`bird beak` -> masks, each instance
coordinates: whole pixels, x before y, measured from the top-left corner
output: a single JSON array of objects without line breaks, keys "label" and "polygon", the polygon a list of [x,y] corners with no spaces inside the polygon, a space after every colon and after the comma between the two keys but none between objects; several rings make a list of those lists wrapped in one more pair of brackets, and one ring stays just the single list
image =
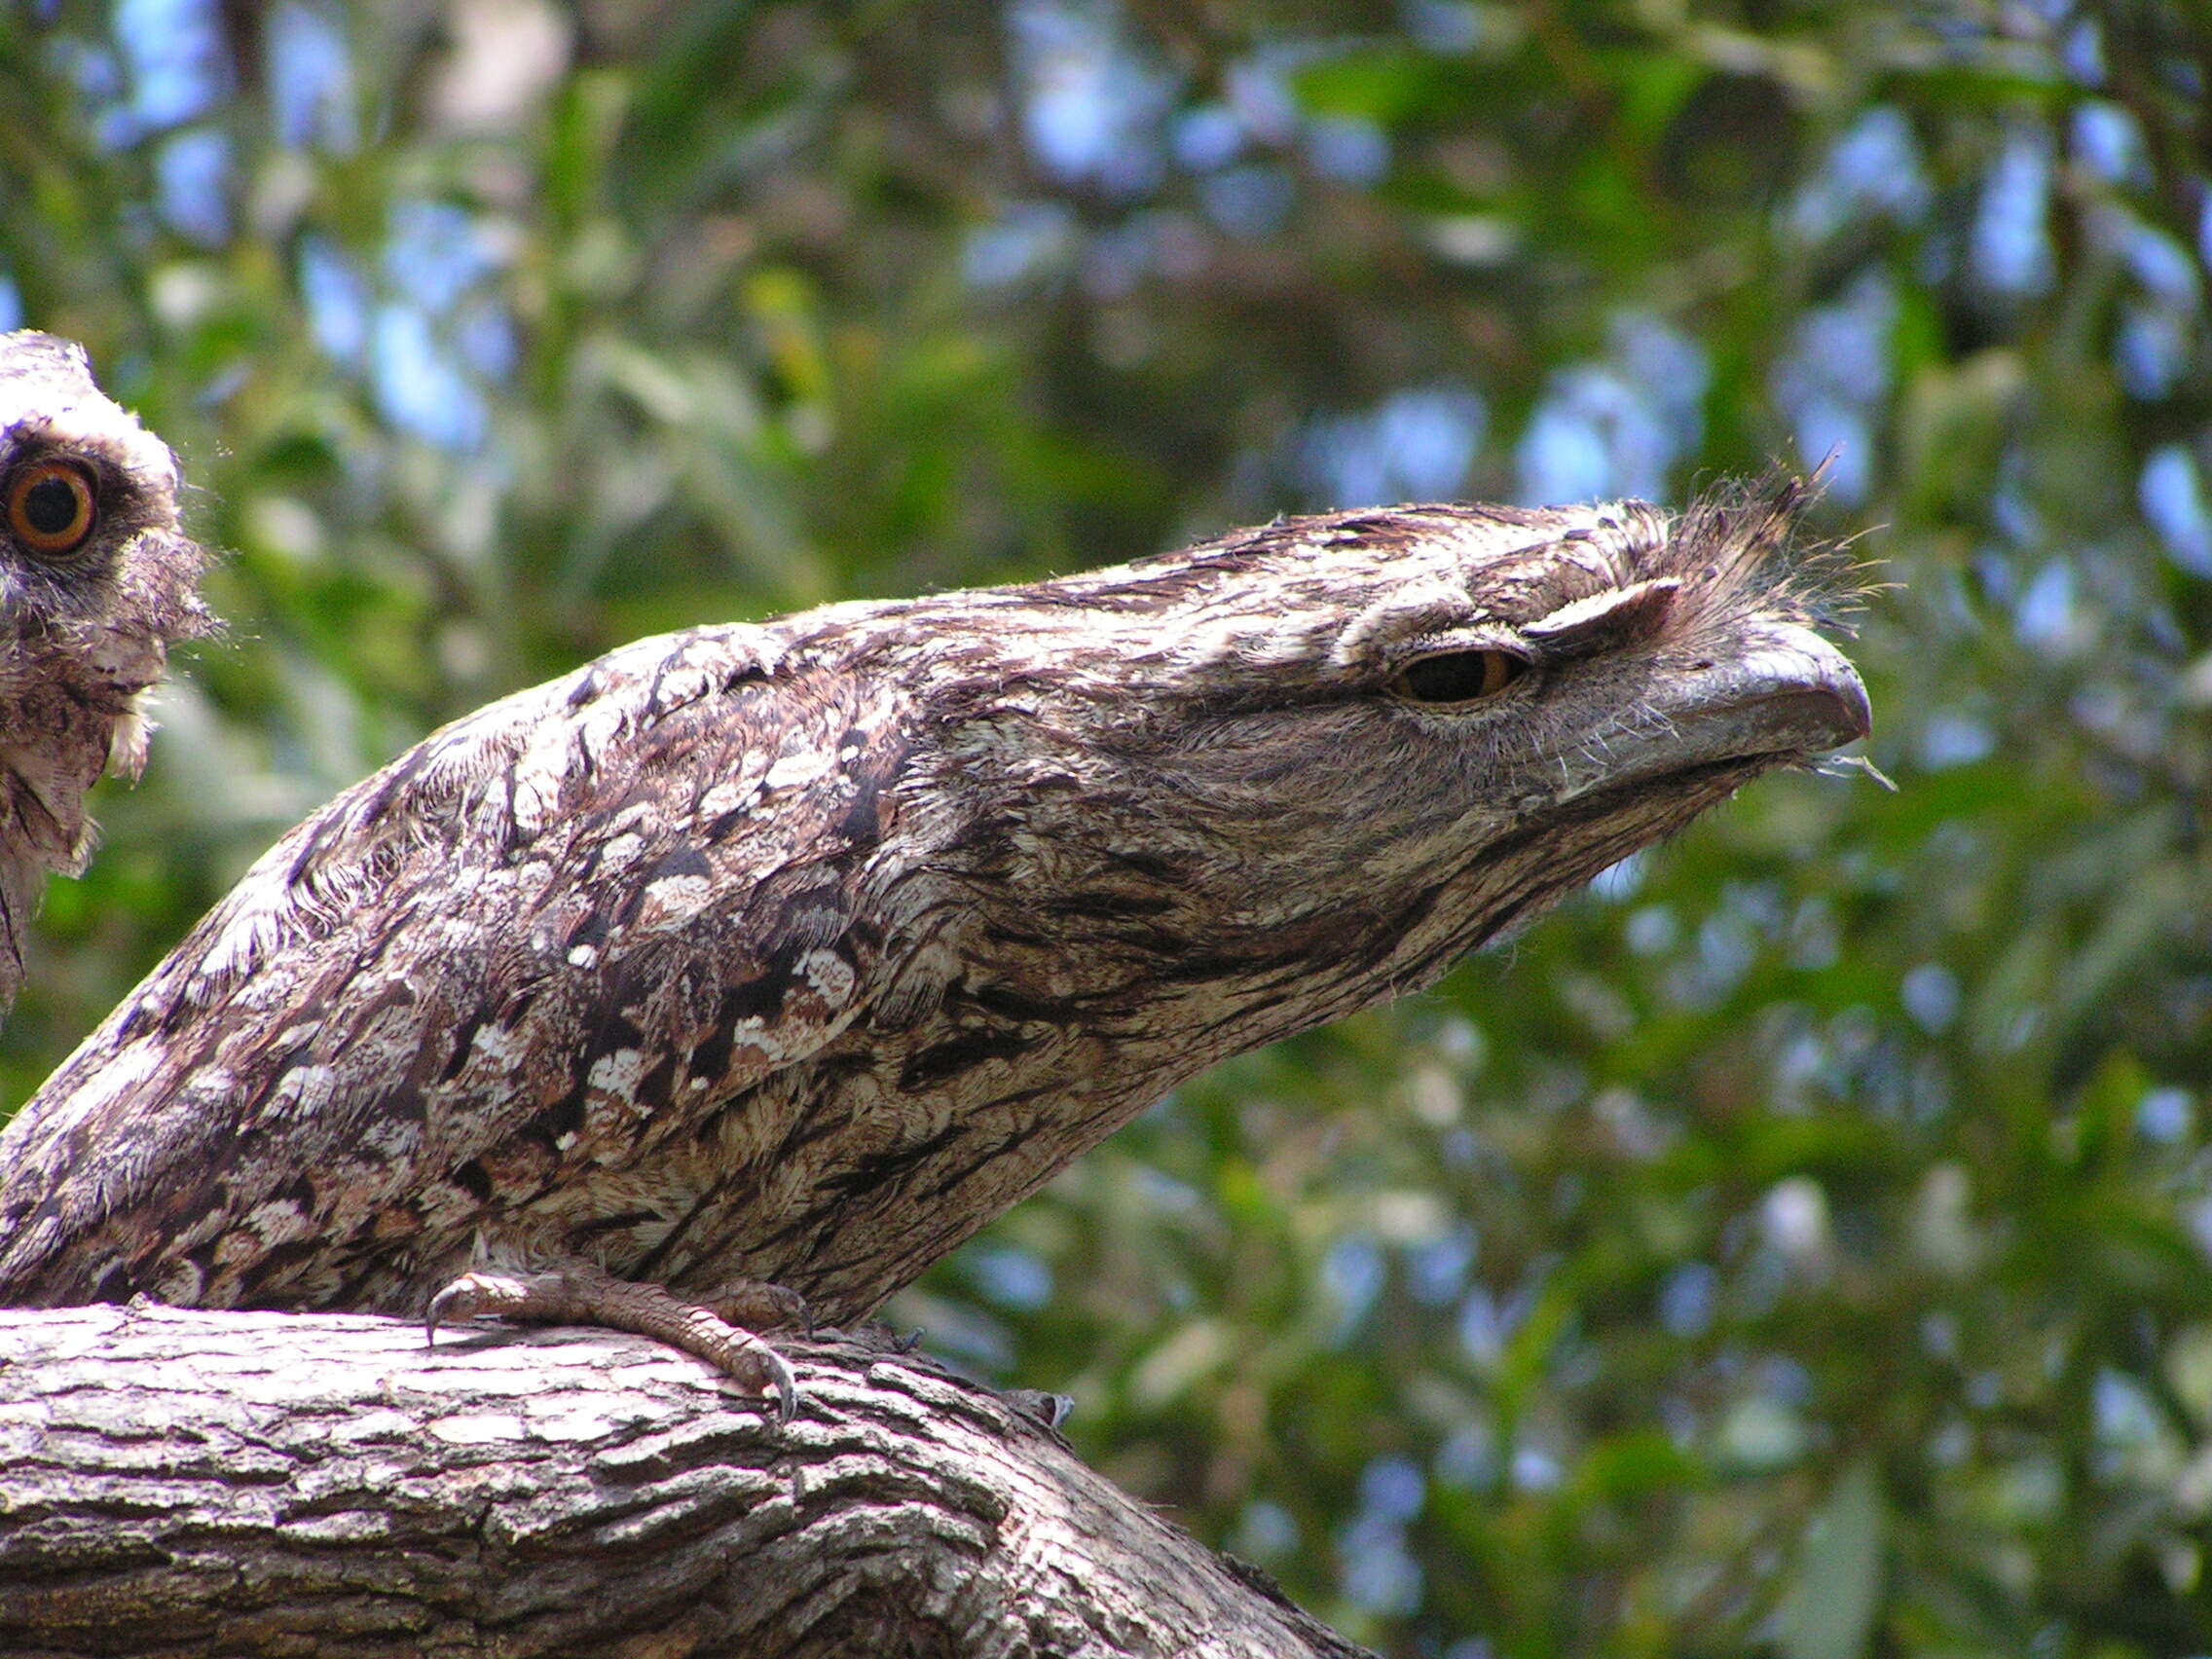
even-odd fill
[{"label": "bird beak", "polygon": [[1824,754],[1870,735],[1871,712],[1866,688],[1854,667],[1833,645],[1805,626],[1779,621],[1764,623],[1745,652],[1697,677],[1690,685],[1685,714],[1700,727],[1699,744],[1713,759],[1767,754]]},{"label": "bird beak", "polygon": [[1568,763],[1571,769],[1554,799],[1560,802],[1598,791],[1706,767],[1750,762],[1754,770],[1807,760],[1869,735],[1871,719],[1869,699],[1859,674],[1837,648],[1809,628],[1778,619],[1756,622],[1732,652],[1710,666],[1669,676],[1651,689],[1644,707],[1617,729],[1599,733]]}]

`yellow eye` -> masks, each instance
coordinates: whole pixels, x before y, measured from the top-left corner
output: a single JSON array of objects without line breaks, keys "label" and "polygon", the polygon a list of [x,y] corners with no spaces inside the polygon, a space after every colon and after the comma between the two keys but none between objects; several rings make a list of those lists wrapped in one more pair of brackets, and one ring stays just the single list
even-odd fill
[{"label": "yellow eye", "polygon": [[75,461],[51,460],[28,462],[9,475],[3,495],[7,531],[25,551],[46,559],[64,558],[76,552],[91,535],[98,517],[95,488],[89,470]]},{"label": "yellow eye", "polygon": [[1388,688],[1410,702],[1433,706],[1465,704],[1493,696],[1508,687],[1530,667],[1525,658],[1499,649],[1474,649],[1443,652],[1421,657],[1401,668],[1391,679]]}]

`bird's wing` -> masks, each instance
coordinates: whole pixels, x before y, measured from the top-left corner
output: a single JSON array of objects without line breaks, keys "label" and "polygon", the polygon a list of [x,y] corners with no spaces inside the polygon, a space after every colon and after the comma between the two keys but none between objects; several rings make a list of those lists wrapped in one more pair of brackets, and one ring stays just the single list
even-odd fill
[{"label": "bird's wing", "polygon": [[0,1301],[73,1301],[141,1287],[182,1301],[250,1301],[253,1285],[226,1263],[291,1251],[403,1213],[426,1180],[526,1188],[620,1138],[668,1135],[687,1110],[719,1103],[828,1043],[860,1013],[881,939],[861,903],[869,858],[892,812],[903,751],[885,693],[859,678],[782,659],[775,635],[735,626],[647,640],[454,723],[334,801],[275,847],[40,1091],[0,1141]]}]

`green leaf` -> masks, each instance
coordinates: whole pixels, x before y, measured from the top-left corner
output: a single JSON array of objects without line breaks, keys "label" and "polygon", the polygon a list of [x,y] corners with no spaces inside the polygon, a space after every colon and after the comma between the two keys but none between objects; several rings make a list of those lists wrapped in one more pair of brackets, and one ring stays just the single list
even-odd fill
[{"label": "green leaf", "polygon": [[1871,1461],[1863,1459],[1852,1464],[1808,1523],[1801,1547],[1797,1581],[1781,1607],[1782,1651],[1786,1659],[1848,1659],[1865,1653],[1879,1599],[1882,1558],[1883,1509]]},{"label": "green leaf", "polygon": [[1299,103],[1309,114],[1369,119],[1383,125],[1432,109],[1451,100],[1453,91],[1447,71],[1427,55],[1395,48],[1378,48],[1350,53],[1312,64],[1296,74],[1293,85]]}]

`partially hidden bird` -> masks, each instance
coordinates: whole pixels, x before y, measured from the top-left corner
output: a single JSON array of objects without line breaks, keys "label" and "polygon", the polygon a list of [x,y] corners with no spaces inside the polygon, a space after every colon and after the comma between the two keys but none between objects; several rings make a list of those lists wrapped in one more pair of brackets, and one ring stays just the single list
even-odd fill
[{"label": "partially hidden bird", "polygon": [[1675,515],[1634,501],[1543,510],[1447,503],[1293,518],[1122,567],[1020,586],[827,607],[756,625],[709,626],[639,642],[445,726],[287,834],[54,1076],[0,1138],[0,1304],[58,1305],[146,1297],[186,1306],[369,1310],[447,1321],[483,1314],[619,1326],[678,1343],[792,1411],[792,1369],[766,1334],[799,1316],[850,1323],[1179,1083],[1218,1060],[1412,990],[1770,769],[1810,766],[1869,730],[1866,690],[1822,626],[1849,595],[1848,563],[1804,535],[1805,484],[1785,477],[1714,489]]},{"label": "partially hidden bird", "polygon": [[0,1016],[5,1014],[23,979],[25,934],[48,876],[81,874],[96,839],[83,797],[105,771],[136,779],[147,754],[146,693],[162,679],[170,643],[209,632],[212,621],[196,590],[207,558],[180,526],[178,471],[170,449],[97,388],[82,348],[46,333],[0,333]]}]

